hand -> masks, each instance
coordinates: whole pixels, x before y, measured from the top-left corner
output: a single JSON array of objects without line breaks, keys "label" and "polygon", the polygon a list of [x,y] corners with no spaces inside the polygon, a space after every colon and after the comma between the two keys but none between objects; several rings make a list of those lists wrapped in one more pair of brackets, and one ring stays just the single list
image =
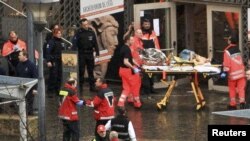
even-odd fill
[{"label": "hand", "polygon": [[91,100],[86,100],[85,102],[86,106],[87,106],[91,107],[92,105],[91,104]]},{"label": "hand", "polygon": [[38,93],[38,91],[37,90],[33,90],[32,93],[33,95],[37,95]]},{"label": "hand", "polygon": [[47,67],[52,67],[52,63],[51,62],[47,62]]},{"label": "hand", "polygon": [[13,47],[14,52],[20,51],[20,49],[19,45],[14,45],[14,49]]},{"label": "hand", "polygon": [[136,66],[134,69],[133,67],[133,72],[136,74],[142,71],[138,68]]},{"label": "hand", "polygon": [[220,75],[220,78],[224,79],[224,77],[225,79],[227,75],[226,72],[222,72]]}]

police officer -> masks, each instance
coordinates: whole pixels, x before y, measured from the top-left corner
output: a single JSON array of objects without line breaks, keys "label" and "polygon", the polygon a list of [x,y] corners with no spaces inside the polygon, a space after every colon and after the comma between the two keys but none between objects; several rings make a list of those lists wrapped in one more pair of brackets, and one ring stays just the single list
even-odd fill
[{"label": "police officer", "polygon": [[95,59],[93,54],[94,50],[97,58],[99,55],[99,51],[97,43],[96,36],[94,32],[90,27],[89,29],[89,24],[88,20],[84,18],[80,20],[81,27],[76,33],[73,39],[73,49],[77,49],[78,51],[79,69],[80,87],[80,91],[81,91],[84,80],[84,76],[85,66],[87,66],[88,78],[89,79],[90,91],[96,91],[94,83],[95,83],[94,76],[94,61]]},{"label": "police officer", "polygon": [[[38,78],[38,71],[35,64],[29,60],[27,55],[27,51],[23,50],[24,51],[19,52],[19,57],[18,55],[19,61],[19,62],[16,69],[16,76],[20,77],[29,78]],[[30,90],[26,96],[26,107],[28,115],[33,115],[33,108],[34,94],[38,92],[35,90],[36,86]]]},{"label": "police officer", "polygon": [[58,115],[61,120],[62,118],[63,124],[63,141],[79,141],[79,137],[80,132],[79,127],[79,123],[78,121],[79,119],[77,111],[77,106],[82,106],[84,105],[84,101],[79,99],[77,95],[77,91],[76,87],[77,85],[77,81],[73,78],[69,78],[60,92],[60,96],[62,96],[61,104],[59,108],[59,112]]},{"label": "police officer", "polygon": [[120,107],[116,110],[118,110],[118,115],[113,119],[108,121],[106,125],[105,126],[106,130],[115,131],[118,133],[118,137],[120,140],[129,141],[136,141],[136,137],[134,129],[131,121],[127,118],[126,113],[126,111],[124,107]]},{"label": "police officer", "polygon": [[[53,37],[49,42],[46,49],[46,56],[47,66],[49,69],[48,87],[48,91],[52,93],[49,94],[55,93],[53,94],[58,94],[59,91],[61,86],[62,70],[62,63],[61,54],[63,49],[65,49],[64,46],[64,44],[61,38],[62,37],[62,33],[60,29],[57,29],[53,30]],[[51,95],[48,97],[52,97],[54,95]]]}]

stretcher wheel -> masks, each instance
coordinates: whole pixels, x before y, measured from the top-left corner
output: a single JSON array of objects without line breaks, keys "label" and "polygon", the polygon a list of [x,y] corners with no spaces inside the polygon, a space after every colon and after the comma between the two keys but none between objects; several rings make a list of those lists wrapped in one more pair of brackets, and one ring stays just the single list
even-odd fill
[{"label": "stretcher wheel", "polygon": [[201,109],[202,108],[202,104],[198,103],[196,106],[196,109],[197,111]]},{"label": "stretcher wheel", "polygon": [[156,107],[158,111],[162,111],[162,110],[166,109],[166,105],[161,103],[162,102],[160,102],[156,104]]},{"label": "stretcher wheel", "polygon": [[203,99],[201,103],[202,107],[204,107],[206,103]]}]

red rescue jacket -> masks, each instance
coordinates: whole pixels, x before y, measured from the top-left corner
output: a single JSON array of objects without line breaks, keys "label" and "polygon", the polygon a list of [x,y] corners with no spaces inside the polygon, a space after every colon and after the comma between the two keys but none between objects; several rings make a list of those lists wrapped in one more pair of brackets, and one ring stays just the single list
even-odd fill
[{"label": "red rescue jacket", "polygon": [[[14,45],[9,39],[8,41],[4,43],[2,51],[2,56],[7,56],[16,50],[13,48],[15,47],[15,43]],[[20,50],[27,50],[26,43],[23,41],[19,39],[18,40],[16,44],[16,45],[19,49]]]},{"label": "red rescue jacket", "polygon": [[115,106],[114,101],[114,95],[112,90],[108,88],[107,84],[103,84],[99,89],[100,89],[98,93],[93,99],[91,102],[91,104],[94,108],[94,116],[95,120],[108,120],[114,118],[114,114],[115,114],[114,110]]},{"label": "red rescue jacket", "polygon": [[132,46],[131,44],[130,50],[131,48],[132,57],[135,61],[137,64],[142,65],[143,63],[143,62],[139,55],[139,50],[142,49],[143,49],[143,43],[140,38],[136,37],[134,37],[134,42]]},{"label": "red rescue jacket", "polygon": [[241,53],[237,45],[233,44],[230,44],[230,45],[226,47],[224,51],[223,66],[224,67],[223,70],[227,72],[228,72],[228,76],[229,80],[236,80],[245,77],[245,69],[242,58]]},{"label": "red rescue jacket", "polygon": [[147,33],[143,33],[142,39],[143,45],[143,46],[145,49],[149,48],[153,48],[160,49],[159,40],[158,42],[158,37],[157,37],[155,32],[153,30],[151,34]]},{"label": "red rescue jacket", "polygon": [[[4,57],[9,55],[14,52],[15,52],[15,44],[13,44],[9,39],[8,41],[4,43],[2,51],[2,56],[4,56]],[[17,41],[16,45],[19,49],[20,50],[27,50],[27,47],[25,42],[20,39],[17,39]],[[35,50],[35,59],[38,59],[39,58],[39,54],[37,50]]]},{"label": "red rescue jacket", "polygon": [[68,92],[66,97],[65,98],[62,102],[61,106],[59,108],[59,115],[58,113],[59,118],[66,120],[68,120],[73,121],[78,120],[78,115],[77,110],[76,103],[80,101],[77,95],[76,94],[76,88],[75,88],[70,85],[66,83],[64,86],[64,90],[62,91]]}]

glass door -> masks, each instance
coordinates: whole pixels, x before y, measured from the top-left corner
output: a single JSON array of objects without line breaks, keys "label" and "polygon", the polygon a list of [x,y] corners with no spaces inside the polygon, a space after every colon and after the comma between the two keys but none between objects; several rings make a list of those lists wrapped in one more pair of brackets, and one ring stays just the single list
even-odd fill
[{"label": "glass door", "polygon": [[174,47],[175,47],[174,53],[175,52],[176,54],[177,46],[176,24],[176,8],[175,3],[169,2],[160,2],[156,3],[136,4],[134,6],[134,23],[135,29],[136,29],[140,28],[141,24],[141,19],[146,18],[150,19],[152,24],[154,28],[153,28],[157,35],[159,40],[159,42],[161,49],[168,49]]},{"label": "glass door", "polygon": [[[207,5],[207,24],[208,46],[208,57],[212,59],[213,63],[218,64],[222,64],[223,62],[223,52],[226,46],[228,45],[227,42],[228,37],[232,34],[235,34],[239,36],[239,48],[241,49],[242,45],[241,40],[241,8],[239,7],[228,6],[223,6]],[[209,80],[209,89],[214,90],[224,91],[228,91],[227,84],[227,80],[223,79],[219,79],[218,81],[214,82],[213,80]]]}]

